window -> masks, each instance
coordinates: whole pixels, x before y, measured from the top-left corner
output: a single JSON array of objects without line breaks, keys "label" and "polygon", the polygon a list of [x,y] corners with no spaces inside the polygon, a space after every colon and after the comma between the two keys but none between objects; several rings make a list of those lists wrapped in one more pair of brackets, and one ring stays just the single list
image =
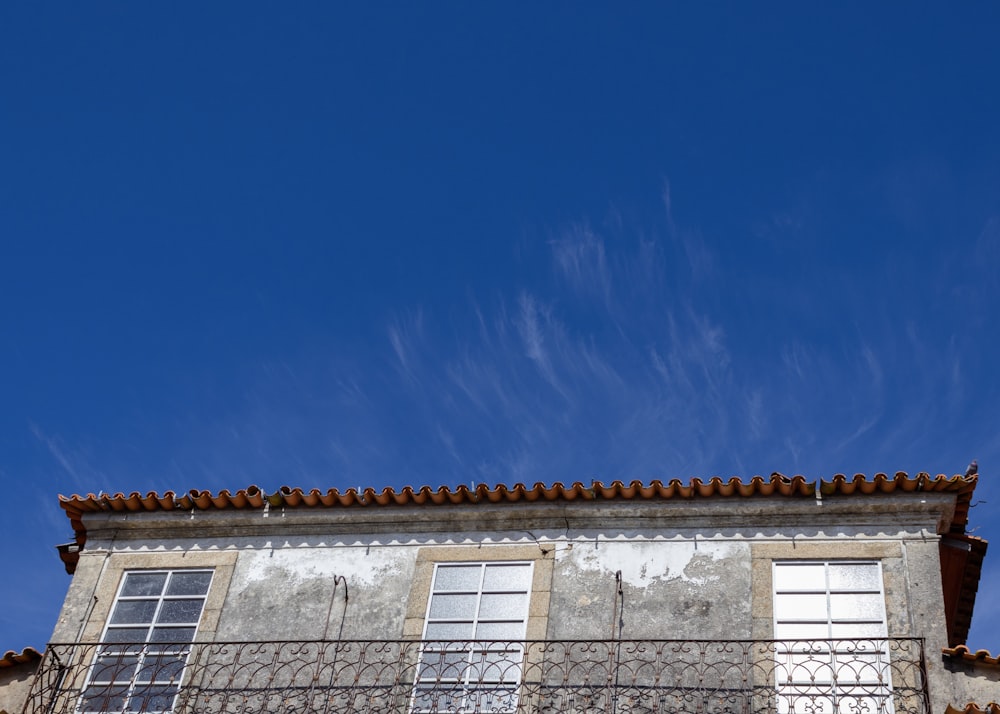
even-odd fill
[{"label": "window", "polygon": [[879,562],[831,561],[783,561],[774,563],[774,621],[777,685],[780,711],[788,713],[833,714],[849,713],[884,714],[892,711],[887,635],[881,569]]},{"label": "window", "polygon": [[172,709],[213,575],[212,570],[175,570],[171,571],[127,571],[124,575],[91,670],[81,696],[80,711],[87,712],[168,712]]},{"label": "window", "polygon": [[530,562],[488,562],[484,563],[439,563],[435,567],[425,620],[421,656],[414,691],[412,710],[413,714],[431,714],[437,712],[493,712],[500,714],[514,712],[517,705],[533,567]]}]

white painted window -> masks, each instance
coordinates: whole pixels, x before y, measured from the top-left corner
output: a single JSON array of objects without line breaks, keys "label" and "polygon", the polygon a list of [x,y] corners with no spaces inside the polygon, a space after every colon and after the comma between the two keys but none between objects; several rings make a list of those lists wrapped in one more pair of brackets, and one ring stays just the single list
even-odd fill
[{"label": "white painted window", "polygon": [[412,711],[416,714],[430,714],[438,712],[492,712],[499,714],[514,712],[517,706],[533,568],[530,562],[439,563],[435,567],[425,621],[421,659],[415,684]]},{"label": "white painted window", "polygon": [[81,695],[80,712],[171,712],[179,688],[213,575],[212,570],[126,571],[117,594],[93,665]]},{"label": "white painted window", "polygon": [[892,712],[886,621],[880,562],[875,561],[780,561],[774,563],[774,629],[776,642],[776,679],[780,712],[819,714],[888,714]]}]

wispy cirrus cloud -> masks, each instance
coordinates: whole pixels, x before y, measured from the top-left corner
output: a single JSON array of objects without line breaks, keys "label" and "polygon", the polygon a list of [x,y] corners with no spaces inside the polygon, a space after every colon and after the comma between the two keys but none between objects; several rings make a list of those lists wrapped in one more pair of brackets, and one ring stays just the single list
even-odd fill
[{"label": "wispy cirrus cloud", "polygon": [[[384,338],[362,345],[334,345],[327,354],[292,355],[248,369],[242,403],[174,425],[169,463],[143,464],[137,471],[171,475],[175,482],[236,487],[247,484],[382,485],[687,477],[795,470],[819,477],[840,470],[935,468],[928,460],[941,458],[931,444],[960,434],[970,386],[966,365],[976,360],[959,335],[942,342],[933,329],[890,307],[871,310],[847,281],[833,293],[813,284],[811,275],[788,270],[778,290],[768,290],[776,270],[766,256],[753,265],[718,254],[718,241],[676,219],[669,187],[663,194],[664,218],[630,226],[618,212],[602,224],[579,220],[545,236],[542,255],[524,250],[533,278],[445,306],[423,303],[418,295],[376,330]],[[36,436],[70,477],[93,482],[69,446],[38,431]],[[815,230],[798,220],[775,220],[760,251],[781,243],[783,233]],[[836,317],[823,322],[824,300],[835,300]],[[111,480],[132,478],[125,469],[109,469]],[[980,252],[991,239],[979,237]]]},{"label": "wispy cirrus cloud", "polygon": [[[33,421],[29,421],[28,428],[37,441],[44,447],[52,459],[58,466],[64,476],[68,478],[68,484],[78,492],[84,492],[86,488],[92,490],[100,487],[103,481],[103,475],[101,471],[91,466],[90,461],[81,450],[66,443],[60,437],[45,433],[40,426]],[[65,483],[66,479],[56,479]]]}]

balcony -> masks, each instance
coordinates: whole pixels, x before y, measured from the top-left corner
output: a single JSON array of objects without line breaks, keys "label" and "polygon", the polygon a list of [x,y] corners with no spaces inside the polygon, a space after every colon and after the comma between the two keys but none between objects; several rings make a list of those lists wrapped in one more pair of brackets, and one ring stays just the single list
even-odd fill
[{"label": "balcony", "polygon": [[23,714],[81,714],[85,712],[174,712],[178,714],[420,714],[490,712],[496,714],[664,714],[668,713],[881,714],[929,714],[922,640],[916,638],[849,640],[722,640],[478,641],[300,641],[131,644],[50,644],[38,672]]}]

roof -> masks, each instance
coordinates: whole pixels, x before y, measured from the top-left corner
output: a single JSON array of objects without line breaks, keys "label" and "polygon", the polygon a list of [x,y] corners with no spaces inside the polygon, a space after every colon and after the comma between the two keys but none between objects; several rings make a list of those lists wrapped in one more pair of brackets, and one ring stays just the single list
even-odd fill
[{"label": "roof", "polygon": [[501,484],[491,488],[483,483],[471,489],[463,484],[453,489],[443,486],[435,490],[429,487],[377,490],[373,488],[340,490],[333,488],[326,491],[284,487],[269,495],[255,485],[232,493],[226,489],[216,493],[194,490],[182,495],[169,491],[164,493],[96,494],[60,496],[60,504],[70,518],[79,546],[87,533],[81,519],[84,513],[195,510],[261,509],[266,506],[289,508],[368,508],[409,505],[433,507],[460,504],[491,504],[541,501],[660,500],[708,498],[797,497],[815,497],[818,488],[822,496],[845,496],[900,492],[951,492],[957,495],[955,514],[951,526],[952,532],[964,533],[976,477],[917,474],[912,477],[898,471],[893,477],[880,472],[869,478],[860,473],[850,477],[838,473],[828,481],[809,482],[801,475],[790,476],[774,473],[768,478],[755,476],[746,481],[734,476],[727,480],[715,476],[705,481],[695,477],[686,483],[679,480],[623,483],[617,480],[607,485],[597,480],[588,485],[578,482],[567,486],[559,482],[548,485],[537,483],[530,487],[520,483],[509,487]]},{"label": "roof", "polygon": [[983,706],[974,703],[970,703],[961,708],[959,708],[949,704],[945,710],[945,714],[1000,714],[1000,705],[995,702],[991,702]]},{"label": "roof", "polygon": [[33,648],[27,647],[19,653],[11,650],[6,652],[0,660],[0,668],[8,668],[40,660],[43,655]]},{"label": "roof", "polygon": [[959,646],[944,648],[942,651],[943,655],[947,657],[978,665],[985,665],[993,667],[1000,667],[1000,653],[996,656],[992,655],[989,651],[982,649],[973,652],[965,645],[957,645]]}]

